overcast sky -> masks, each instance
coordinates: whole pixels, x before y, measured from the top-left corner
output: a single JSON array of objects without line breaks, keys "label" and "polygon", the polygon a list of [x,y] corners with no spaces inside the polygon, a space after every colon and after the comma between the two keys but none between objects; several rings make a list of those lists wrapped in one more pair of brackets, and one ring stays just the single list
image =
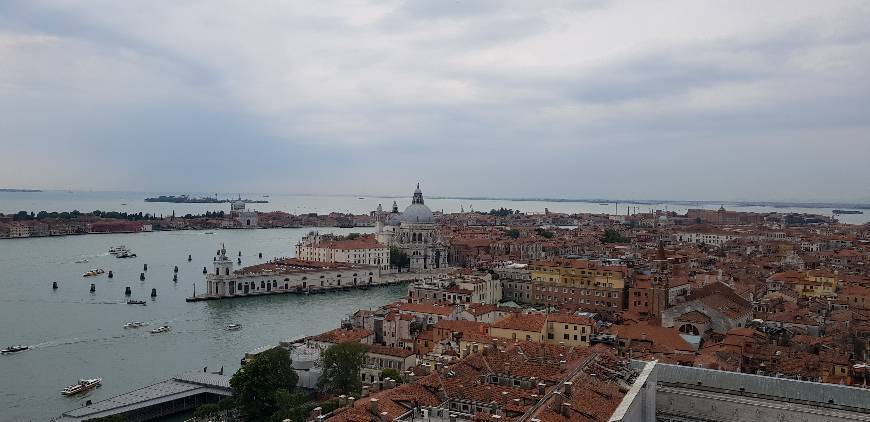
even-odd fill
[{"label": "overcast sky", "polygon": [[809,1],[505,1],[425,0],[403,1],[69,1],[0,1],[0,187],[152,191],[407,194],[419,180],[428,195],[463,195],[751,200],[870,200],[870,1]]}]

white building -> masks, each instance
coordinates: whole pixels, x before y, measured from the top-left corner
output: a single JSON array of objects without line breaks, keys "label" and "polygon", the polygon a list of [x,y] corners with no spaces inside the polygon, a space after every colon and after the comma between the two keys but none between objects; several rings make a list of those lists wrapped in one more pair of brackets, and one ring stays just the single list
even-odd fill
[{"label": "white building", "polygon": [[257,228],[258,220],[256,211],[250,210],[246,210],[246,203],[240,200],[232,203],[231,206],[231,218],[235,220],[238,224],[236,227],[247,228]]},{"label": "white building", "polygon": [[394,201],[392,212],[388,213],[383,212],[380,204],[376,213],[376,238],[379,243],[396,247],[407,254],[410,259],[410,270],[418,272],[441,268],[445,268],[447,264],[447,248],[440,238],[434,220],[432,211],[425,205],[421,190],[418,184],[413,196],[412,203],[400,214],[397,205]]},{"label": "white building", "polygon": [[721,246],[730,241],[743,237],[739,234],[735,233],[720,231],[705,231],[689,232],[681,231],[673,234],[672,236],[675,241],[688,243],[703,244],[722,247]]},{"label": "white building", "polygon": [[339,239],[330,235],[321,235],[317,232],[311,232],[296,245],[296,255],[297,259],[320,262],[361,264],[377,266],[380,270],[388,270],[390,265],[389,247],[378,243],[373,235],[364,235],[354,239]]},{"label": "white building", "polygon": [[488,275],[483,277],[469,276],[471,277],[448,278],[418,281],[413,283],[409,286],[409,300],[415,303],[437,301],[458,304],[465,303],[488,304],[498,304],[502,299],[502,280],[494,280]]},{"label": "white building", "polygon": [[349,288],[380,284],[380,270],[376,266],[342,263],[329,263],[306,261],[289,258],[278,259],[262,264],[242,268],[234,271],[233,261],[226,256],[226,251],[223,247],[213,265],[213,271],[206,275],[207,295],[214,297],[229,297],[277,293],[302,292],[339,289],[345,287]]}]

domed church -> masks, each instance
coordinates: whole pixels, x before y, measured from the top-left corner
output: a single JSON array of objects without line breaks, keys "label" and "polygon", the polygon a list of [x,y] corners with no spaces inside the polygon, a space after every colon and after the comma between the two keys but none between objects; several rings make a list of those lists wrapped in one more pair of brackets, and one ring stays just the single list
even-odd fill
[{"label": "domed church", "polygon": [[383,211],[379,204],[376,214],[376,238],[380,243],[390,246],[395,246],[407,254],[410,259],[410,270],[417,272],[447,267],[447,256],[446,247],[438,236],[437,230],[432,211],[425,205],[422,193],[418,182],[410,205],[402,212],[398,212],[398,206],[394,200],[392,210],[388,213]]}]

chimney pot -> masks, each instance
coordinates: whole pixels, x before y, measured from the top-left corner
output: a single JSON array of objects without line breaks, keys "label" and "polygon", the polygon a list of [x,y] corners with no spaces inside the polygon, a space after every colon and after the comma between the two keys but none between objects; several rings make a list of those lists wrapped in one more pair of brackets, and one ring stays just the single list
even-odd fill
[{"label": "chimney pot", "polygon": [[567,418],[570,418],[571,414],[571,407],[570,403],[562,403],[561,408],[561,415]]},{"label": "chimney pot", "polygon": [[370,400],[369,409],[371,413],[376,415],[379,414],[378,407],[378,399],[376,398],[371,398]]}]

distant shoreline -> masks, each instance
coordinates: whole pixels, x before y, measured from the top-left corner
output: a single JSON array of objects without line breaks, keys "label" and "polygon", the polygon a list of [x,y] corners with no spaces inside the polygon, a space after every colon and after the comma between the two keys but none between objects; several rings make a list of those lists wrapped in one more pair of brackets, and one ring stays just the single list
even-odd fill
[{"label": "distant shoreline", "polygon": [[[471,196],[440,195],[442,196],[429,196],[430,199],[441,199],[477,201],[541,202],[566,203],[583,203],[616,205],[616,203],[623,204],[652,205],[670,204],[684,206],[717,206],[791,208],[819,208],[858,209],[865,210],[870,209],[870,203],[860,202],[818,202],[810,201],[802,202],[780,201],[744,201],[722,200],[654,199],[576,198],[528,197]],[[272,193],[272,195],[307,197],[354,197],[395,199],[408,197],[405,195],[340,194],[283,193]],[[7,192],[48,192],[43,190],[33,189],[10,189],[0,189],[0,193]],[[115,191],[98,191],[102,192],[156,194],[153,192]],[[267,203],[270,201],[248,200],[248,203]],[[213,202],[218,203],[233,202],[229,199]],[[66,191],[71,192],[95,192],[93,191]],[[242,193],[250,195],[263,193]],[[163,201],[145,201],[149,202],[165,202]],[[187,203],[199,203],[191,201]],[[163,195],[167,197],[172,195]]]},{"label": "distant shoreline", "polygon": [[870,204],[863,203],[821,202],[795,202],[767,201],[726,201],[704,200],[667,200],[603,199],[557,198],[518,198],[496,197],[468,197],[446,196],[430,196],[431,199],[485,200],[492,201],[537,202],[548,202],[563,203],[567,202],[586,203],[628,204],[655,205],[666,204],[692,206],[711,205],[728,205],[742,207],[748,207],[752,206],[778,208],[841,208],[870,209]]},{"label": "distant shoreline", "polygon": [[24,189],[4,188],[0,188],[0,192],[15,192],[20,193],[43,192],[42,190],[34,189]]}]

